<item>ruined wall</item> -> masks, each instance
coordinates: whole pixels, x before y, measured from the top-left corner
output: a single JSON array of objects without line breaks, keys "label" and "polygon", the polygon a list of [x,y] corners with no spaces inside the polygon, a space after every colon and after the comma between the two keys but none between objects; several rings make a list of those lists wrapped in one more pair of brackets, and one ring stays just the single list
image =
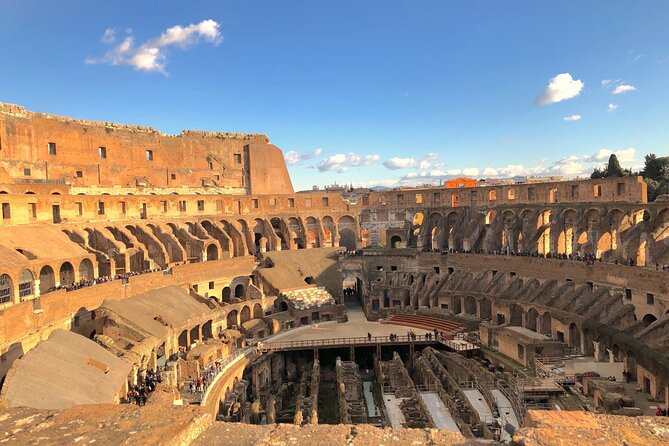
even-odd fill
[{"label": "ruined wall", "polygon": [[280,150],[270,144],[266,135],[185,131],[176,136],[167,135],[149,127],[123,125],[106,122],[86,121],[27,111],[23,107],[0,103],[0,158],[5,178],[10,177],[18,181],[49,181],[77,186],[156,186],[175,187],[179,186],[228,188],[232,191],[258,193],[293,193],[292,185]]}]

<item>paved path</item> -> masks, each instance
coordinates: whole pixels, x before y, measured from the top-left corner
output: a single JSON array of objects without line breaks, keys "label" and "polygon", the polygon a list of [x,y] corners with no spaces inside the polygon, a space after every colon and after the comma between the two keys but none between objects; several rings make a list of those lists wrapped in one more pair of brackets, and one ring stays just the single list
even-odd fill
[{"label": "paved path", "polygon": [[[282,335],[279,334],[271,339],[263,342],[269,344],[273,341],[283,341],[329,339],[339,338],[362,337],[366,337],[368,332],[375,336],[387,336],[393,333],[399,335],[406,335],[409,328],[390,324],[384,324],[367,320],[361,307],[357,304],[347,303],[346,307],[348,318],[348,322],[344,323],[328,322],[319,324],[314,324],[310,326],[289,331]],[[413,328],[413,332],[421,336],[429,331]]]},{"label": "paved path", "polygon": [[482,421],[486,423],[491,422],[494,418],[490,408],[484,398],[484,397],[478,389],[463,389],[463,392],[467,398],[470,404],[479,415]]},{"label": "paved path", "polygon": [[499,410],[499,416],[498,420],[501,427],[502,428],[500,441],[505,442],[511,442],[511,435],[503,429],[507,423],[512,425],[516,429],[520,427],[520,424],[516,415],[512,408],[511,404],[507,397],[498,389],[492,389],[491,392]]},{"label": "paved path", "polygon": [[420,392],[420,396],[427,408],[434,423],[436,428],[443,429],[460,433],[460,431],[458,427],[447,408],[445,406],[436,392]]},{"label": "paved path", "polygon": [[402,429],[404,426],[405,419],[399,407],[399,405],[403,398],[398,399],[392,394],[384,393],[383,396],[384,404],[389,417],[392,428]]}]

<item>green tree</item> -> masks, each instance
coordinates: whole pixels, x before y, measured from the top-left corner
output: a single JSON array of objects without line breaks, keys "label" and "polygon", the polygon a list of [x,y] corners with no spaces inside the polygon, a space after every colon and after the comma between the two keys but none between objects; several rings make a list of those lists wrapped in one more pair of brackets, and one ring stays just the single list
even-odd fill
[{"label": "green tree", "polygon": [[648,200],[653,201],[660,195],[665,194],[669,194],[669,156],[662,157],[658,157],[654,154],[649,154],[645,156],[645,163],[644,168],[640,173],[644,178],[648,187]]},{"label": "green tree", "polygon": [[617,158],[616,154],[611,154],[609,158],[607,169],[608,177],[620,177],[624,176],[624,173]]},{"label": "green tree", "polygon": [[616,155],[612,153],[609,158],[608,165],[602,169],[598,168],[594,169],[591,175],[591,179],[596,179],[616,177],[631,176],[632,174],[631,169],[622,169]]}]

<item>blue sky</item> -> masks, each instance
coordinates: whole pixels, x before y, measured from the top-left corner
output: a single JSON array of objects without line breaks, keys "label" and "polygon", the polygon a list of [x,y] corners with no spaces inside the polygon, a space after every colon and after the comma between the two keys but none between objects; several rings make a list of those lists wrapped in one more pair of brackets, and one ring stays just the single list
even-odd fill
[{"label": "blue sky", "polygon": [[169,133],[193,129],[266,133],[285,153],[296,190],[337,182],[361,185],[401,185],[435,183],[448,176],[503,177],[518,175],[585,175],[615,151],[625,167],[641,167],[645,153],[669,154],[669,1],[634,1],[546,2],[342,0],[329,2],[308,0],[166,1],[124,1],[106,2],[74,1],[0,0],[0,45],[3,62],[0,72],[0,101],[21,104],[29,109],[88,119],[147,125]]}]

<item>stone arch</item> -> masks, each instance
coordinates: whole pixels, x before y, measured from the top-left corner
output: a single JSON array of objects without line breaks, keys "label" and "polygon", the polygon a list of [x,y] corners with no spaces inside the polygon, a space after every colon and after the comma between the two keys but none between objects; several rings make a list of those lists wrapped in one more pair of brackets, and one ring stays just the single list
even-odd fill
[{"label": "stone arch", "polygon": [[236,310],[231,310],[227,315],[226,317],[227,327],[230,328],[238,325],[238,311]]},{"label": "stone arch", "polygon": [[534,308],[530,308],[527,313],[526,318],[526,328],[533,331],[537,332],[537,324],[539,317],[538,311]]},{"label": "stone arch", "polygon": [[242,284],[240,283],[235,286],[234,295],[234,297],[243,299],[245,296],[245,286]]},{"label": "stone arch", "polygon": [[581,333],[579,328],[576,323],[572,322],[569,326],[569,346],[573,348],[578,348],[580,351],[581,345]]},{"label": "stone arch", "polygon": [[288,240],[289,235],[284,233],[284,225],[281,219],[277,217],[275,217],[270,220],[270,225],[271,225],[280,244],[280,250],[286,250],[291,249],[289,245]]},{"label": "stone arch", "polygon": [[188,332],[187,330],[183,330],[180,334],[178,338],[178,345],[179,347],[188,348]]},{"label": "stone arch", "polygon": [[4,303],[13,302],[14,298],[14,288],[13,281],[8,274],[2,274],[0,277],[0,303]]},{"label": "stone arch", "polygon": [[208,245],[206,249],[206,253],[207,261],[218,260],[219,258],[219,252],[218,247],[214,244],[213,243]]},{"label": "stone arch", "polygon": [[402,243],[402,238],[398,235],[393,235],[390,240],[390,244],[391,248],[396,249],[400,248]]},{"label": "stone arch", "polygon": [[306,236],[307,240],[307,245],[312,248],[316,248],[321,246],[321,242],[319,232],[319,227],[318,222],[315,217],[310,216],[305,219]]},{"label": "stone arch", "polygon": [[464,311],[466,314],[473,315],[477,315],[476,305],[476,301],[474,297],[470,296],[466,296],[464,299]]},{"label": "stone arch", "polygon": [[264,313],[262,307],[259,303],[256,303],[253,307],[253,318],[255,319],[259,319],[263,317],[264,315]]},{"label": "stone arch", "polygon": [[34,293],[34,277],[33,272],[25,268],[19,275],[19,298],[21,299],[32,296]]},{"label": "stone arch", "polygon": [[248,305],[244,305],[241,310],[239,320],[240,325],[250,320],[251,320],[251,309]]},{"label": "stone arch", "polygon": [[540,333],[550,337],[552,333],[552,317],[550,313],[551,312],[544,312],[541,317],[540,322]]},{"label": "stone arch", "polygon": [[230,286],[227,286],[223,288],[222,293],[222,301],[226,303],[231,303],[231,291]]},{"label": "stone arch", "polygon": [[324,238],[323,242],[325,246],[334,246],[335,228],[335,224],[333,218],[330,216],[324,216],[321,221],[323,229],[323,234]]},{"label": "stone arch", "polygon": [[300,221],[297,217],[290,217],[287,222],[287,225],[290,232],[290,236],[295,245],[298,249],[306,249],[302,228],[302,224],[301,226]]},{"label": "stone arch", "polygon": [[268,238],[265,232],[265,224],[263,219],[257,218],[252,222],[254,222],[253,231],[255,251],[257,253],[262,252],[266,252],[268,249]]},{"label": "stone arch", "polygon": [[452,310],[454,314],[458,314],[462,312],[461,303],[461,298],[458,296],[452,296],[451,299],[451,310]]},{"label": "stone arch", "polygon": [[75,279],[74,272],[74,268],[70,262],[66,261],[61,266],[59,270],[59,279],[61,285],[66,286],[73,284]]},{"label": "stone arch", "polygon": [[202,337],[203,341],[207,339],[213,338],[213,331],[212,327],[213,323],[213,320],[207,320],[202,326]]},{"label": "stone arch", "polygon": [[412,218],[412,234],[414,235],[418,235],[419,233],[424,220],[424,216],[423,212],[417,211],[419,212],[415,212]]},{"label": "stone arch", "polygon": [[645,327],[647,327],[657,320],[657,317],[654,315],[649,313],[649,314],[644,315],[644,316],[642,319],[644,326]]},{"label": "stone arch", "polygon": [[79,276],[81,280],[85,280],[89,281],[94,279],[94,265],[90,259],[83,259],[79,265]]},{"label": "stone arch", "polygon": [[523,312],[524,314],[523,308],[519,305],[515,304],[511,304],[510,309],[510,325],[515,326],[522,326],[523,316]]},{"label": "stone arch", "polygon": [[491,300],[487,298],[483,298],[480,303],[480,318],[483,319],[491,319],[492,317],[492,302]]},{"label": "stone arch", "polygon": [[40,290],[40,294],[43,294],[51,290],[55,287],[56,281],[55,273],[52,267],[48,265],[46,265],[41,268],[39,275],[40,280],[40,284],[39,288]]},{"label": "stone arch", "polygon": [[357,245],[356,241],[355,228],[356,228],[355,221],[351,216],[346,215],[339,218],[338,222],[339,236],[339,247],[346,247],[346,249],[350,251],[356,249]]}]

